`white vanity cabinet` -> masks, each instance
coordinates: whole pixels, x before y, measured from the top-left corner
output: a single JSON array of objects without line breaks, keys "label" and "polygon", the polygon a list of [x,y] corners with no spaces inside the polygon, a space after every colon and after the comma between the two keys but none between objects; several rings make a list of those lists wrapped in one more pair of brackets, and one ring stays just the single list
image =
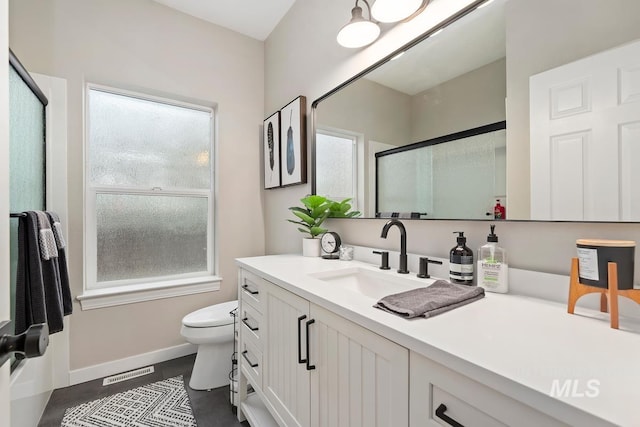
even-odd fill
[{"label": "white vanity cabinet", "polygon": [[[355,261],[344,263],[290,254],[239,259],[239,297],[242,320],[239,333],[239,419],[247,418],[253,427],[325,427],[346,426],[432,427],[443,426],[490,427],[499,426],[538,427],[579,426],[583,427],[636,426],[639,418],[633,409],[636,380],[640,375],[640,365],[631,363],[606,373],[600,369],[610,356],[609,348],[613,347],[621,354],[640,354],[640,343],[635,334],[610,329],[607,322],[600,322],[589,316],[569,316],[564,305],[512,295],[492,294],[477,302],[429,319],[406,320],[374,308],[375,298],[321,279],[328,274],[368,270],[379,273],[377,267]],[[592,378],[600,382],[596,394],[585,394],[577,385],[587,384]],[[247,395],[248,383],[256,392]],[[608,346],[593,346],[603,342],[612,343]]]},{"label": "white vanity cabinet", "polygon": [[276,419],[282,426],[310,426],[310,372],[307,368],[305,348],[306,344],[306,323],[309,319],[309,302],[273,284],[268,284],[265,294],[265,327],[264,378],[262,390],[271,407],[276,413]]},{"label": "white vanity cabinet", "polygon": [[310,362],[316,367],[311,372],[311,421],[309,425],[313,427],[358,426],[400,427],[408,425],[409,401],[409,353],[407,349],[317,305],[311,304],[310,317],[314,322],[310,328]]},{"label": "white vanity cabinet", "polygon": [[[263,319],[263,306],[265,281],[261,278],[248,272],[240,272],[239,277],[239,310],[238,315],[240,320],[239,325],[238,356],[241,376],[255,388],[260,388],[262,384],[263,368],[263,346],[265,330],[265,323]],[[245,393],[241,393],[240,398],[244,397]]]},{"label": "white vanity cabinet", "polygon": [[[320,427],[347,426],[408,426],[409,402],[409,350],[259,277],[262,309],[261,336],[261,383],[252,374],[251,358],[241,357],[241,384],[248,379],[279,425],[284,426]],[[243,327],[240,336],[241,348],[252,349],[251,333]],[[241,289],[240,294],[241,310],[247,299],[256,297]],[[247,276],[256,277],[251,272],[241,271],[241,287]],[[259,427],[255,420],[252,427]]]}]

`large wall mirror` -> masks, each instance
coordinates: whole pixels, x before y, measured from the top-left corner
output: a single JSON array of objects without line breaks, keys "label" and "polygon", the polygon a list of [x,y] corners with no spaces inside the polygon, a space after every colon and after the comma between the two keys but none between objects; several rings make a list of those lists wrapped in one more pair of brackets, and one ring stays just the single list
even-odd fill
[{"label": "large wall mirror", "polygon": [[[335,198],[352,198],[365,218],[392,216],[433,219],[492,219],[496,198],[506,207],[507,220],[640,221],[640,190],[632,183],[640,181],[635,165],[640,164],[640,42],[640,29],[634,17],[640,16],[640,2],[588,0],[495,0],[475,3],[467,9],[384,60],[316,100],[312,105],[314,157],[313,192]],[[506,130],[490,128],[506,121]],[[476,129],[491,129],[490,133],[473,134]],[[610,81],[598,80],[600,74],[610,76]]]}]

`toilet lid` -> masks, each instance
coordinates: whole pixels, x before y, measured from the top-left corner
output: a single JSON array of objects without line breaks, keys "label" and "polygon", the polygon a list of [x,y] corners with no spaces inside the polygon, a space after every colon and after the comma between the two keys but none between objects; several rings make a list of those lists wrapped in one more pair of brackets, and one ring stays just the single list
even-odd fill
[{"label": "toilet lid", "polygon": [[221,326],[232,324],[234,319],[230,312],[238,307],[238,302],[235,300],[203,308],[193,312],[185,316],[182,321],[184,326],[197,328]]}]

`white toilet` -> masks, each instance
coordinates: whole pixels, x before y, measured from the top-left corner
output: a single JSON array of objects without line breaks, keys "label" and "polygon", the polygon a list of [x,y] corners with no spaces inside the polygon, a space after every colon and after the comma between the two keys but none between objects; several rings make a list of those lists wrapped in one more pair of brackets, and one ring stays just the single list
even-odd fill
[{"label": "white toilet", "polygon": [[239,306],[237,300],[214,305],[197,310],[185,316],[182,321],[181,335],[190,343],[198,345],[198,350],[189,385],[193,390],[208,390],[229,384],[229,374],[232,368],[232,357],[234,350],[234,319],[230,312]]}]

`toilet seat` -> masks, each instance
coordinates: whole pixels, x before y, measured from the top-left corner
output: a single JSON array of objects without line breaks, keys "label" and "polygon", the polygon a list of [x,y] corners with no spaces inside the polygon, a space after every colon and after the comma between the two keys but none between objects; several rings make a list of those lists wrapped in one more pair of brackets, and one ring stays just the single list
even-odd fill
[{"label": "toilet seat", "polygon": [[182,324],[187,327],[196,328],[205,328],[223,326],[233,324],[234,319],[230,312],[238,307],[238,302],[236,300],[214,305],[197,310],[185,316],[182,320]]}]

